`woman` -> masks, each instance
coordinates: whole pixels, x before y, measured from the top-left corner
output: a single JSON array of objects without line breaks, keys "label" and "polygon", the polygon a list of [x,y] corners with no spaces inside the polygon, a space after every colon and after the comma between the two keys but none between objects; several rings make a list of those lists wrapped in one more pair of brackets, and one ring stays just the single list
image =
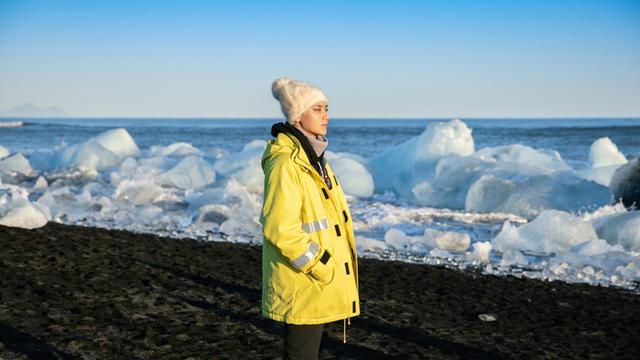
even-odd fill
[{"label": "woman", "polygon": [[327,98],[318,88],[306,83],[281,77],[272,84],[272,94],[279,101],[287,122],[273,125],[271,132],[275,139],[268,142],[262,160],[262,167],[265,175],[264,198],[261,220],[264,235],[262,263],[263,284],[262,299],[262,315],[285,324],[285,358],[297,359],[317,358],[324,324],[343,319],[343,341],[346,342],[346,325],[350,318],[360,314],[358,283],[357,258],[350,215],[344,194],[331,168],[324,158],[324,152],[328,144],[326,137],[329,120]]}]

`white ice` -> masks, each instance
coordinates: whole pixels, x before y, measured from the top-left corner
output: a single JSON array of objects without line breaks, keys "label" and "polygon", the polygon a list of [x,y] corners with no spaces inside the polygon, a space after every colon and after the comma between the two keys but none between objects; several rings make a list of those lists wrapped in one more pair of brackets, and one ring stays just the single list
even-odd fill
[{"label": "white ice", "polygon": [[1,145],[0,146],[0,159],[2,159],[8,156],[9,156],[10,153],[8,149]]},{"label": "white ice", "polygon": [[0,183],[0,225],[28,229],[38,228],[44,226],[48,221],[48,209],[34,204],[28,200],[29,195],[28,191],[15,185]]},{"label": "white ice", "polygon": [[564,253],[569,251],[571,247],[582,242],[599,239],[591,224],[569,213],[555,210],[545,210],[537,217],[532,221],[519,227],[515,227],[506,221],[502,230],[492,242],[493,248],[500,251],[518,250],[519,251],[529,251],[539,253]]},{"label": "white ice", "polygon": [[[461,121],[456,119],[448,122],[431,123],[421,135],[389,149],[371,158],[367,163],[374,177],[376,192],[392,191],[401,198],[423,206],[440,207],[478,212],[505,212],[533,218],[546,208],[568,211],[591,210],[607,204],[611,198],[607,187],[584,179],[566,164],[558,152],[545,149],[535,149],[518,144],[484,148],[474,152],[471,130]],[[598,163],[606,162],[605,150],[595,152]]]},{"label": "white ice", "polygon": [[603,167],[615,165],[622,165],[627,163],[627,159],[620,151],[610,138],[604,137],[596,140],[591,146],[589,156],[589,161],[592,167]]},{"label": "white ice", "polygon": [[0,173],[4,173],[10,175],[17,175],[19,174],[28,176],[33,174],[33,170],[29,162],[29,160],[20,153],[18,153],[11,156],[6,157],[0,161]]},{"label": "white ice", "polygon": [[161,184],[171,186],[182,189],[198,189],[213,183],[215,180],[215,172],[213,166],[200,157],[193,155],[189,155],[183,159],[171,169],[160,175],[160,180]]},{"label": "white ice", "polygon": [[470,237],[467,233],[452,231],[444,231],[426,227],[422,235],[413,236],[409,236],[402,230],[397,227],[388,230],[384,236],[385,248],[392,248],[397,250],[408,251],[423,254],[431,252],[433,250],[440,250],[449,253],[462,253],[468,249],[470,244]]},{"label": "white ice", "polygon": [[253,140],[244,146],[242,151],[236,153],[232,153],[224,156],[215,162],[214,167],[216,172],[228,178],[232,178],[252,192],[263,193],[264,178],[261,165],[261,160],[266,144],[264,140]]},{"label": "white ice", "polygon": [[474,141],[471,135],[472,131],[464,122],[455,119],[445,123],[439,122],[431,123],[421,135],[411,139],[397,146],[392,147],[369,159],[367,164],[371,171],[374,178],[376,191],[381,193],[387,190],[402,192],[403,188],[409,181],[414,182],[422,177],[429,175],[434,171],[435,162],[442,157],[452,155],[465,156],[474,152]]},{"label": "white ice", "polygon": [[183,157],[189,155],[202,155],[202,152],[189,143],[183,142],[177,142],[164,147],[160,146],[151,146],[149,153],[153,156],[178,156]]},{"label": "white ice", "polygon": [[620,244],[625,250],[640,253],[640,210],[636,210],[614,215],[608,218],[601,224],[597,227],[596,231],[599,237],[606,240],[609,244]]},{"label": "white ice", "polygon": [[356,239],[355,241],[358,252],[363,253],[367,251],[380,252],[388,248],[387,242],[379,240],[360,235],[356,235]]},{"label": "white ice", "polygon": [[426,228],[423,237],[423,241],[429,246],[450,252],[464,252],[469,248],[471,241],[469,235],[465,233],[452,231],[443,231],[434,229]]},{"label": "white ice", "polygon": [[94,141],[107,150],[117,155],[119,158],[136,157],[140,155],[140,151],[137,145],[129,133],[124,128],[119,128],[117,129],[109,130],[100,134],[92,139]]},{"label": "white ice", "polygon": [[607,137],[597,139],[591,146],[589,156],[590,168],[578,170],[579,175],[587,180],[591,180],[605,186],[609,186],[612,176],[619,167],[627,163],[627,160],[614,143]]},{"label": "white ice", "polygon": [[487,241],[482,242],[477,242],[473,244],[473,250],[470,255],[470,259],[484,263],[490,263],[490,258],[492,247],[491,242]]},{"label": "white ice", "polygon": [[83,143],[61,148],[53,157],[51,164],[51,168],[55,170],[72,169],[77,169],[89,175],[95,176],[99,172],[118,165],[128,157],[135,157],[140,156],[141,152],[133,139],[125,129],[113,129],[100,134],[95,137],[90,139]]},{"label": "white ice", "polygon": [[372,195],[374,191],[374,183],[373,178],[364,164],[365,160],[355,155],[347,153],[334,153],[327,151],[325,155],[337,177],[343,190],[347,195],[359,197],[368,197]]}]

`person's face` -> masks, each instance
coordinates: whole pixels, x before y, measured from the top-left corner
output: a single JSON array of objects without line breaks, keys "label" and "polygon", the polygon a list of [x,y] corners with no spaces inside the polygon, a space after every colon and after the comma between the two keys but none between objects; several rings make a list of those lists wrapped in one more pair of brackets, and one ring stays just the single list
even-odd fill
[{"label": "person's face", "polygon": [[300,126],[305,130],[315,135],[321,135],[326,136],[329,122],[328,107],[328,103],[325,101],[321,101],[314,104],[310,107],[301,115],[296,123],[296,126]]}]

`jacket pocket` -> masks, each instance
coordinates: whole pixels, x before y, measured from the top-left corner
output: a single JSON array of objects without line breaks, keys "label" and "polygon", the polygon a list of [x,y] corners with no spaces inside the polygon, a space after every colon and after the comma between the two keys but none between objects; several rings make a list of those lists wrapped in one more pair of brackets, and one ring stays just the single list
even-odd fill
[{"label": "jacket pocket", "polygon": [[330,284],[334,280],[335,276],[335,262],[332,255],[328,250],[324,250],[324,251],[320,258],[311,268],[309,274],[313,280],[319,284],[324,286]]}]

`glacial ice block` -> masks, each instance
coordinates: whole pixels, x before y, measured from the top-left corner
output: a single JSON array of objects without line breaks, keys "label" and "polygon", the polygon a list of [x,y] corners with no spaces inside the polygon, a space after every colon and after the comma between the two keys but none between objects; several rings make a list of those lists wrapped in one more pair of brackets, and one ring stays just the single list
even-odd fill
[{"label": "glacial ice block", "polygon": [[590,222],[581,219],[569,213],[556,210],[545,210],[532,221],[519,227],[515,227],[508,222],[505,223],[501,231],[492,241],[492,245],[494,249],[504,252],[512,250],[529,251],[541,253],[566,253],[574,246],[583,242],[598,239],[598,237]]},{"label": "glacial ice block", "polygon": [[606,219],[596,230],[599,237],[606,240],[611,244],[617,244],[622,245],[624,249],[629,251],[640,252],[640,210],[636,210],[614,215]]},{"label": "glacial ice block", "polygon": [[47,216],[44,214],[34,206],[29,203],[10,210],[4,217],[0,218],[0,225],[28,229],[32,229],[39,228],[47,224]]},{"label": "glacial ice block", "polygon": [[0,146],[0,159],[2,159],[8,156],[9,156],[10,153],[8,149],[1,145]]},{"label": "glacial ice block", "polygon": [[203,159],[197,156],[191,155],[183,159],[174,167],[160,176],[161,184],[176,187],[182,189],[198,189],[208,185],[215,181],[215,172],[212,165]]},{"label": "glacial ice block", "polygon": [[372,195],[374,191],[374,183],[373,178],[363,163],[365,162],[354,155],[346,153],[333,153],[327,152],[325,156],[330,163],[331,167],[339,180],[339,184],[347,195],[358,197],[368,197]]}]

